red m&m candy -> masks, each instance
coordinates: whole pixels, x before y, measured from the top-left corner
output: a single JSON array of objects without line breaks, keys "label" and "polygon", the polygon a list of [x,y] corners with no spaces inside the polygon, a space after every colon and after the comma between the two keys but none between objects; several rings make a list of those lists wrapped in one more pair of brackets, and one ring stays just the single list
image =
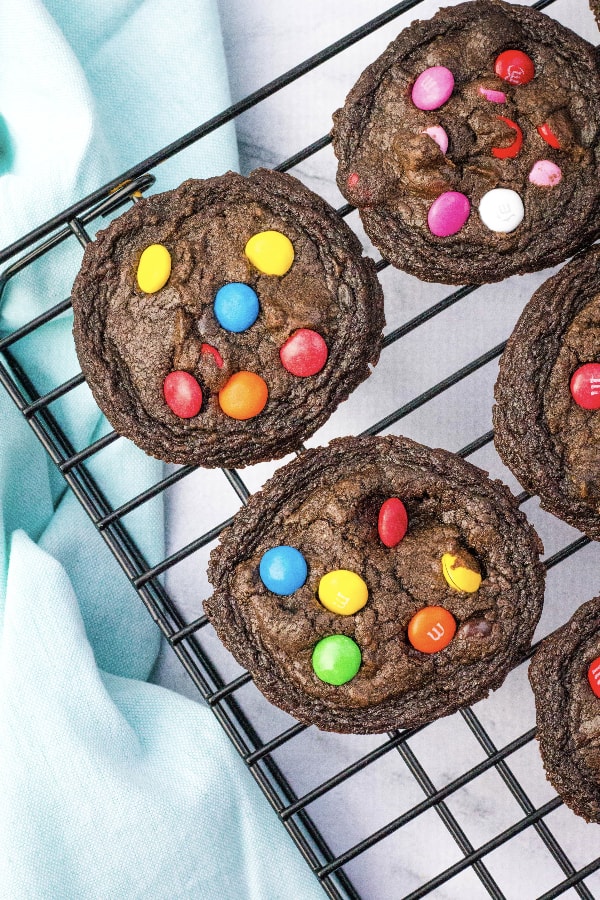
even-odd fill
[{"label": "red m&m candy", "polygon": [[573,398],[576,404],[581,407],[588,410],[596,410],[600,409],[600,363],[586,363],[577,369],[571,378],[570,385],[570,390]]},{"label": "red m&m candy", "polygon": [[537,127],[537,132],[548,145],[556,149],[561,149],[561,145],[559,139],[552,130],[549,124],[545,123]]},{"label": "red m&m candy", "polygon": [[293,333],[280,348],[280,357],[283,367],[292,374],[301,377],[305,377],[317,374],[324,366],[328,357],[328,349],[324,339],[320,334],[310,329],[302,328]]},{"label": "red m&m candy", "polygon": [[496,58],[495,65],[495,74],[512,85],[522,85],[526,84],[534,78],[535,72],[534,64],[531,58],[526,54],[519,50],[510,49],[503,52]]},{"label": "red m&m candy", "polygon": [[216,347],[207,343],[201,343],[201,354],[210,354],[213,358],[218,368],[222,368],[224,363],[222,357]]},{"label": "red m&m candy", "polygon": [[523,140],[523,136],[522,131],[518,124],[504,116],[496,116],[511,128],[516,133],[510,145],[505,147],[493,147],[491,151],[493,156],[500,159],[516,157],[522,148]]},{"label": "red m&m candy", "polygon": [[379,536],[383,544],[389,548],[393,548],[402,540],[406,533],[408,525],[408,518],[406,508],[399,498],[393,497],[386,500],[382,505],[379,512],[378,521],[378,530]]},{"label": "red m&m candy", "polygon": [[174,414],[181,418],[191,418],[199,414],[202,404],[202,390],[196,379],[188,372],[176,370],[170,373],[165,379],[163,385],[163,391],[166,403]]},{"label": "red m&m candy", "polygon": [[588,669],[588,680],[593,693],[598,697],[600,697],[600,656],[591,662]]}]

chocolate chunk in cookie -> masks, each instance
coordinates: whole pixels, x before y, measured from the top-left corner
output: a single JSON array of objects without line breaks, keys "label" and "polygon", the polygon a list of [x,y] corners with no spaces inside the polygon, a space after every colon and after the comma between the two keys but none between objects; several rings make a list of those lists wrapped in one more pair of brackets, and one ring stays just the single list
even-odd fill
[{"label": "chocolate chunk in cookie", "polygon": [[281,456],[299,446],[369,374],[379,355],[384,322],[382,294],[372,260],[363,257],[359,240],[328,204],[289,175],[259,169],[246,178],[234,173],[202,181],[189,180],[173,191],[143,199],[115,221],[88,246],[73,289],[74,335],[81,367],[97,401],[114,428],[150,454],[168,462],[237,467]]},{"label": "chocolate chunk in cookie", "polygon": [[540,751],[548,779],[567,805],[576,813],[588,821],[600,823],[600,596],[581,606],[569,621],[542,642],[530,664],[529,679],[535,695],[537,729]]},{"label": "chocolate chunk in cookie", "polygon": [[513,274],[537,270],[565,259],[598,236],[600,219],[600,72],[594,47],[562,25],[536,10],[495,0],[475,0],[442,10],[429,21],[414,21],[361,76],[347,97],[344,107],[334,114],[333,146],[338,159],[337,185],[349,202],[357,206],[367,233],[387,261],[425,280],[455,284],[494,282]]},{"label": "chocolate chunk in cookie", "polygon": [[365,733],[415,726],[437,718],[486,696],[526,654],[543,604],[543,578],[540,541],[507,488],[455,454],[424,447],[405,438],[389,436],[382,438],[341,438],[323,449],[310,450],[283,468],[240,510],[210,557],[208,576],[215,590],[204,607],[219,636],[267,698],[302,721],[330,731]]},{"label": "chocolate chunk in cookie", "polygon": [[495,390],[496,403],[493,413],[496,449],[526,490],[539,495],[544,508],[582,531],[592,539],[600,540],[600,248],[595,247],[577,256],[537,290],[523,311],[503,354]]}]

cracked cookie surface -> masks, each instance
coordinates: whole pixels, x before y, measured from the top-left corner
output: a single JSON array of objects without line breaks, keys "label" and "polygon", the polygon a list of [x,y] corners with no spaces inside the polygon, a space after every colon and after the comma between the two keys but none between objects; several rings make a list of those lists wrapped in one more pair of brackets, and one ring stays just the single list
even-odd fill
[{"label": "cracked cookie surface", "polygon": [[529,678],[535,696],[538,742],[547,777],[567,805],[576,813],[590,822],[600,823],[600,700],[598,682],[600,664],[600,597],[596,597],[581,606],[567,623],[542,641],[530,665]]},{"label": "cracked cookie surface", "polygon": [[[190,179],[175,190],[141,200],[106,229],[86,248],[82,266],[73,288],[74,336],[82,369],[98,403],[115,429],[152,455],[169,462],[236,467],[285,455],[320,426],[347,395],[368,376],[379,355],[384,320],[382,295],[373,262],[364,256],[358,239],[328,204],[289,175],[258,169],[247,178],[234,173],[202,181]],[[239,332],[232,330],[228,316],[218,320],[213,303],[220,288],[234,283],[255,291],[259,306],[258,318]],[[244,252],[251,238],[264,232],[281,234],[292,243],[294,260],[284,274],[266,274]],[[279,351],[292,335],[304,330],[321,341],[321,369],[302,377],[285,368]],[[241,420],[229,416],[222,391],[241,371],[254,377],[250,384],[269,391],[265,406]],[[167,280],[156,290],[142,290],[138,280],[144,250],[158,246],[171,262]],[[202,406],[181,404],[181,385],[176,380],[173,389],[184,415],[178,415],[166,401],[165,379],[172,373],[183,373]],[[233,399],[240,403],[240,390]]]},{"label": "cracked cookie surface", "polygon": [[[424,280],[458,284],[498,281],[512,274],[537,270],[565,259],[597,236],[600,205],[600,74],[594,46],[539,11],[497,0],[475,0],[442,10],[430,20],[413,22],[360,77],[341,109],[334,114],[333,145],[338,161],[337,183],[345,198],[358,207],[366,232],[385,259]],[[453,87],[447,100],[443,101],[445,79]],[[428,91],[418,90],[421,78],[429,78]],[[439,203],[444,204],[441,228]]]},{"label": "cracked cookie surface", "polygon": [[[524,309],[502,356],[495,391],[496,402],[493,413],[496,447],[503,460],[527,490],[539,495],[544,508],[596,540],[600,540],[600,401],[595,409],[585,409],[576,402],[571,391],[571,379],[581,366],[600,363],[600,248],[592,248],[577,256],[537,290]],[[596,398],[600,396],[600,381],[589,385]]]},{"label": "cracked cookie surface", "polygon": [[[443,450],[432,450],[402,437],[342,438],[321,449],[310,450],[283,468],[240,510],[210,557],[208,576],[215,589],[204,608],[223,643],[251,673],[264,696],[302,721],[333,731],[365,733],[423,724],[486,696],[525,655],[542,608],[544,572],[539,562],[540,541],[507,488],[464,460]],[[326,683],[315,670],[314,654],[319,642],[333,634],[349,638],[360,650],[360,668],[343,684]],[[270,589],[261,576],[261,561],[268,550],[292,546],[305,559],[307,575],[301,586],[282,596]],[[358,611],[343,615],[324,605],[323,577],[341,570],[352,573],[367,586],[368,598]],[[408,514],[408,530],[393,547],[384,544],[378,515],[388,498],[399,498]],[[429,640],[441,648],[434,653],[422,640],[409,637],[409,626],[423,611],[432,612]],[[456,631],[440,641],[447,618],[454,620]],[[444,574],[442,558],[451,560],[451,580]]]}]

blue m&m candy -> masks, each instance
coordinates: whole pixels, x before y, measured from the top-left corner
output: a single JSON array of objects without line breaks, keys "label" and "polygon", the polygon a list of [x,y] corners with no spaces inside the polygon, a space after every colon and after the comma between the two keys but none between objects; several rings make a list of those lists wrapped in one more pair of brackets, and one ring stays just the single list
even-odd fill
[{"label": "blue m&m candy", "polygon": [[259,567],[259,573],[262,581],[269,591],[279,595],[288,595],[296,591],[305,583],[308,572],[306,561],[301,552],[295,548],[287,545],[281,545],[270,549],[262,556]]},{"label": "blue m&m candy", "polygon": [[259,301],[256,293],[248,284],[233,282],[225,285],[218,290],[214,302],[214,313],[219,323],[225,330],[236,333],[243,332],[253,325],[259,315]]}]

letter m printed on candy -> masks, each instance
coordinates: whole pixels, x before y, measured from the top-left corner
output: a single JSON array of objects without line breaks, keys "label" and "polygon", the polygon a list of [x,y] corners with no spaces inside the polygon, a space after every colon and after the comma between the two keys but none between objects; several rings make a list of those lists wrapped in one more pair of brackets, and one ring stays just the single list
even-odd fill
[{"label": "letter m printed on candy", "polygon": [[444,637],[445,631],[443,625],[438,621],[427,634],[432,640],[437,641]]}]

